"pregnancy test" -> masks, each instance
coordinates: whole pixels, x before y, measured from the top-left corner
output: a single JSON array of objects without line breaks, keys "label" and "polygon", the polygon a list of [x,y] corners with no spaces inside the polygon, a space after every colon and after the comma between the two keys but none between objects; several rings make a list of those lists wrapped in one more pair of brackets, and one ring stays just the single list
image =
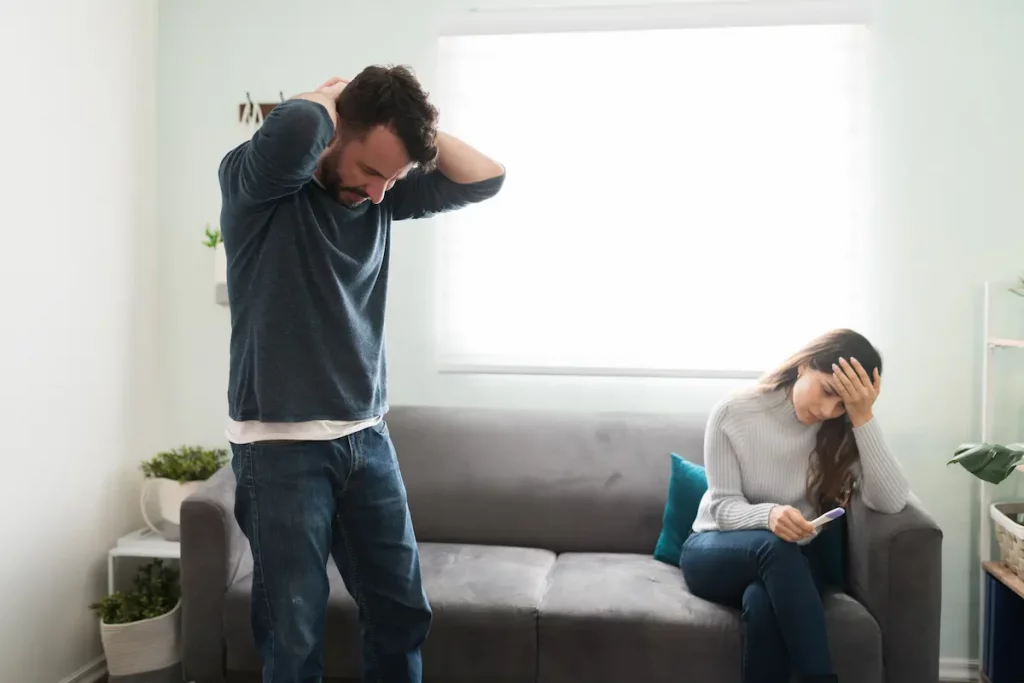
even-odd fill
[{"label": "pregnancy test", "polygon": [[846,513],[843,508],[836,508],[811,521],[813,527],[818,528],[829,522],[839,518]]}]

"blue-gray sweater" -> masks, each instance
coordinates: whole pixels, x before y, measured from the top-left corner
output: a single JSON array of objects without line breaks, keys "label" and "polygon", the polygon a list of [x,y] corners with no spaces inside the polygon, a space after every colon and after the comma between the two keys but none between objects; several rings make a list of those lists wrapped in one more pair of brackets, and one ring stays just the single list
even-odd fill
[{"label": "blue-gray sweater", "polygon": [[438,172],[413,174],[395,184],[378,206],[367,201],[352,209],[341,205],[312,180],[317,162],[335,132],[329,115],[321,105],[303,100],[289,100],[274,108],[252,139],[226,154],[218,169],[222,198],[221,227],[227,259],[227,285],[232,323],[228,396],[230,418],[237,421],[294,422],[312,420],[361,420],[387,412],[387,373],[383,332],[392,221],[425,217],[493,197],[503,184],[504,176],[473,184],[457,184]]}]

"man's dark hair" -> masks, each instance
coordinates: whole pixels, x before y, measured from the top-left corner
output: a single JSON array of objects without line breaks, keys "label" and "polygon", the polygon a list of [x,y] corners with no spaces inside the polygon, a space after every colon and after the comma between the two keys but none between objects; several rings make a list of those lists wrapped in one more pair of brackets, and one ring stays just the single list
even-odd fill
[{"label": "man's dark hair", "polygon": [[403,66],[386,66],[374,65],[365,68],[349,82],[338,98],[337,107],[342,133],[363,136],[377,126],[385,126],[394,132],[403,144],[411,160],[425,170],[433,167],[437,154],[436,142],[438,111],[429,101],[426,93],[410,68]]}]

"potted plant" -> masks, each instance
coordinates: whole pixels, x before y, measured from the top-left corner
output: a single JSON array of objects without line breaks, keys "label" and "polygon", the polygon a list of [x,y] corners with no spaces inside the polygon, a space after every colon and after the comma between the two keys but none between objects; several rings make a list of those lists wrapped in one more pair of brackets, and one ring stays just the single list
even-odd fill
[{"label": "potted plant", "polygon": [[[143,517],[148,527],[168,540],[177,540],[177,528],[180,523],[180,509],[182,501],[190,495],[206,480],[219,470],[227,461],[227,449],[207,449],[200,446],[183,446],[176,449],[159,453],[149,460],[142,463],[140,467],[146,478],[140,497],[140,505]],[[161,518],[173,527],[158,528],[149,517],[147,511],[147,499],[155,491]]]},{"label": "potted plant", "polygon": [[124,676],[161,670],[180,662],[180,593],[179,572],[176,568],[164,565],[160,559],[140,567],[131,590],[109,594],[88,607],[100,618],[100,634],[108,671],[111,676]]},{"label": "potted plant", "polygon": [[[1024,464],[1024,442],[1006,445],[992,444],[963,444],[955,451],[954,456],[947,464],[957,463],[980,480],[993,484],[1000,484]],[[1021,517],[1024,512],[1024,504],[1018,502],[992,503],[988,508],[1002,560],[1020,577],[1024,578],[1024,522]]]},{"label": "potted plant", "polygon": [[[223,242],[221,231],[212,229],[208,223],[205,228],[205,237],[203,244],[208,247],[214,249],[214,272],[215,300],[220,301],[226,298],[226,285],[227,275],[226,254]],[[223,293],[219,291],[222,287],[225,291]]]},{"label": "potted plant", "polygon": [[1009,291],[1019,296],[1024,297],[1024,276],[1019,276],[1019,284],[1015,287],[1010,289]]},{"label": "potted plant", "polygon": [[947,464],[959,464],[966,470],[981,480],[994,484],[999,484],[1011,475],[1017,467],[1024,463],[1024,443],[1004,445],[994,444],[963,444],[957,448],[952,459]]}]

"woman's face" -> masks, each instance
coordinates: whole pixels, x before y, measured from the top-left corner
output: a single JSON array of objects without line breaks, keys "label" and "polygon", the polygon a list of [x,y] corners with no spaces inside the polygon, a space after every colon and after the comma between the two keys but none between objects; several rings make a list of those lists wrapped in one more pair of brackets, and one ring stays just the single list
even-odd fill
[{"label": "woman's face", "polygon": [[804,424],[809,425],[817,424],[829,419],[838,417],[844,414],[845,408],[833,385],[834,380],[832,373],[825,373],[804,365],[801,369],[792,391],[792,399],[797,418]]}]

